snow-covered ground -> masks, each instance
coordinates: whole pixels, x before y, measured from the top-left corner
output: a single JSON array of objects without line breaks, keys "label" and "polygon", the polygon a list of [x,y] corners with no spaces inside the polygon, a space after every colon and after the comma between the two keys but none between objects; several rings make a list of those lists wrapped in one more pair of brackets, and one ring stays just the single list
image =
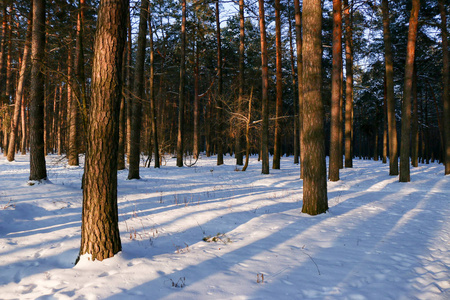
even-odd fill
[{"label": "snow-covered ground", "polygon": [[0,299],[7,299],[450,299],[450,176],[444,176],[443,166],[436,164],[424,165],[411,169],[411,183],[399,183],[397,177],[388,176],[388,167],[380,162],[355,160],[353,169],[342,169],[340,182],[328,182],[329,212],[315,217],[301,213],[302,199],[302,182],[299,178],[299,167],[292,163],[292,157],[282,158],[282,170],[271,170],[271,174],[262,176],[260,163],[252,156],[247,172],[236,172],[235,160],[227,155],[224,166],[216,166],[215,157],[202,157],[194,167],[176,168],[175,159],[167,158],[167,165],[159,169],[141,168],[141,180],[126,180],[127,170],[119,172],[118,194],[120,227],[123,251],[111,259],[92,262],[84,255],[78,265],[73,264],[79,252],[82,197],[80,186],[82,167],[67,167],[66,159],[56,156],[47,156],[49,183],[28,185],[29,157],[18,155],[15,162],[10,163],[0,155]]}]

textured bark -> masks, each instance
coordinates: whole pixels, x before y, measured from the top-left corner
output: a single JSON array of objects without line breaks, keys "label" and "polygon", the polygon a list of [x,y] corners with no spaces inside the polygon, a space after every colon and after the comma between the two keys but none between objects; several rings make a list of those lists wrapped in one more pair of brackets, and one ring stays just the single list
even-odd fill
[{"label": "textured bark", "polygon": [[44,144],[44,84],[43,61],[45,50],[45,0],[34,0],[33,5],[32,47],[31,60],[32,64],[31,75],[30,129],[30,174],[29,179],[38,181],[47,179],[46,165],[45,161]]},{"label": "textured bark", "polygon": [[399,174],[398,167],[398,156],[397,135],[395,113],[394,83],[393,78],[393,58],[390,31],[389,9],[387,0],[382,0],[383,26],[385,53],[386,82],[387,110],[389,145],[389,161],[390,163],[389,174],[394,176]]},{"label": "textured bark", "polygon": [[443,119],[445,147],[444,148],[444,153],[445,175],[450,175],[450,98],[449,87],[450,81],[449,74],[450,70],[449,65],[448,38],[447,24],[446,13],[445,9],[444,0],[440,0],[438,1],[441,18],[442,45],[443,47],[443,92],[442,97],[444,118]]},{"label": "textured bark", "polygon": [[131,129],[129,159],[129,168],[128,179],[140,179],[139,171],[140,153],[142,118],[142,100],[144,97],[144,68],[145,58],[146,40],[147,30],[148,10],[149,0],[142,0],[140,8],[140,17],[137,49],[133,94],[134,98],[132,102],[132,110]]},{"label": "textured bark", "polygon": [[156,113],[155,95],[154,78],[154,51],[153,34],[151,20],[151,15],[149,15],[148,24],[150,40],[150,76],[149,80],[150,100],[150,113],[152,133],[153,140],[152,142],[153,146],[154,160],[154,168],[160,168],[159,146],[158,139],[158,129]]},{"label": "textured bark", "polygon": [[352,25],[350,8],[348,0],[344,0],[344,8],[345,30],[346,75],[346,91],[345,114],[345,168],[353,168],[353,163],[352,159],[353,157],[353,88],[353,55],[352,51],[353,46],[352,35]]},{"label": "textured bark", "polygon": [[409,24],[406,59],[405,66],[405,70],[404,87],[402,109],[401,143],[400,164],[399,182],[410,182],[410,146],[411,136],[410,138],[411,130],[411,100],[412,96],[415,50],[418,26],[418,17],[420,6],[420,0],[412,0],[412,7]]},{"label": "textured bark", "polygon": [[183,135],[184,119],[185,93],[185,79],[186,75],[185,56],[186,32],[186,0],[182,0],[182,16],[181,37],[180,70],[179,96],[178,111],[178,124],[177,147],[177,167],[183,167],[183,154],[184,148],[183,144],[184,133]]},{"label": "textured bark", "polygon": [[216,133],[217,157],[217,165],[223,165],[223,146],[224,142],[223,137],[224,132],[223,117],[223,105],[222,101],[225,101],[222,97],[222,86],[223,82],[222,75],[222,55],[220,23],[219,12],[219,0],[215,0],[216,10],[215,8],[216,24],[217,51],[217,73],[218,77],[217,96],[218,100],[217,105],[217,118],[218,128]]},{"label": "textured bark", "polygon": [[269,174],[269,155],[268,151],[269,121],[269,117],[268,84],[268,57],[266,35],[265,19],[264,2],[263,0],[259,0],[259,17],[260,33],[261,49],[262,71],[262,96],[261,100],[262,102],[262,131],[261,146],[262,168],[262,174]]},{"label": "textured bark", "polygon": [[304,152],[303,147],[302,131],[303,125],[303,63],[302,42],[301,23],[302,25],[301,17],[301,13],[300,9],[299,0],[294,0],[295,18],[296,45],[297,55],[297,73],[298,95],[299,106],[298,109],[299,132],[299,136],[300,168],[300,178],[303,178],[303,174],[302,170],[303,166],[303,156]]},{"label": "textured bark", "polygon": [[281,145],[281,122],[280,118],[282,114],[282,105],[283,101],[282,96],[283,93],[282,88],[282,59],[281,36],[281,23],[280,0],[275,0],[275,15],[276,43],[276,109],[275,132],[274,150],[273,161],[273,169],[280,169]]},{"label": "textured bark", "polygon": [[303,113],[305,117],[303,124],[303,131],[302,137],[304,145],[303,171],[304,175],[303,184],[303,203],[302,212],[312,215],[323,213],[328,210],[327,192],[327,184],[324,137],[324,110],[321,93],[322,78],[321,75],[322,56],[321,41],[322,15],[321,0],[311,0],[303,2],[303,71],[304,93],[304,102]]},{"label": "textured bark", "polygon": [[[245,33],[244,4],[244,0],[239,0],[239,17],[240,31],[239,54],[239,81],[238,110],[238,114],[241,115],[242,113],[242,108],[244,93],[244,77],[245,67],[244,63],[245,55]],[[236,130],[235,152],[236,160],[236,165],[243,165],[243,161],[242,140],[242,126],[238,123]]]},{"label": "textured bark", "polygon": [[20,68],[18,82],[15,97],[14,114],[12,122],[12,128],[10,133],[9,144],[7,159],[9,161],[13,161],[15,157],[16,139],[18,132],[20,119],[21,107],[22,109],[23,96],[24,84],[26,76],[26,72],[30,49],[30,44],[32,29],[32,12],[30,12],[24,48],[22,63]]},{"label": "textured bark", "polygon": [[340,0],[333,0],[333,36],[332,51],[333,55],[332,66],[332,88],[331,111],[331,128],[330,147],[329,170],[329,181],[339,181],[339,160],[343,161],[340,155],[340,129],[341,125],[340,120],[340,96],[342,56],[342,14],[341,10],[342,4]]},{"label": "textured bark", "polygon": [[117,190],[118,120],[119,122],[120,95],[122,91],[122,82],[121,73],[123,50],[126,38],[126,20],[128,4],[128,0],[102,0],[99,7],[97,26],[95,37],[93,66],[92,73],[92,92],[89,122],[87,136],[87,149],[83,195],[83,205],[81,239],[80,255],[91,254],[92,260],[102,260],[113,256],[121,250],[121,244],[118,225]]}]

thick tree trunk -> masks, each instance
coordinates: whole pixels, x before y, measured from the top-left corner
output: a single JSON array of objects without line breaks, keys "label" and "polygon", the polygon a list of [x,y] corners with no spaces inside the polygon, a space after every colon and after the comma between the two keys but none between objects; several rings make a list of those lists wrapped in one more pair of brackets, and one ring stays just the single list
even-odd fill
[{"label": "thick tree trunk", "polygon": [[152,133],[153,140],[152,142],[153,146],[154,160],[154,168],[160,168],[159,148],[158,137],[158,130],[156,112],[155,96],[154,77],[154,49],[153,34],[151,20],[151,15],[149,15],[148,24],[150,40],[150,76],[149,80],[150,98],[150,113]]},{"label": "thick tree trunk", "polygon": [[274,148],[273,163],[273,169],[280,169],[281,145],[281,122],[280,118],[282,114],[282,107],[283,101],[282,96],[283,92],[282,88],[282,59],[281,36],[281,21],[280,0],[275,0],[275,6],[276,40],[276,109],[275,132]]},{"label": "thick tree trunk", "polygon": [[121,244],[118,223],[117,190],[117,164],[120,97],[122,86],[121,69],[122,65],[123,49],[126,39],[126,20],[128,4],[128,0],[102,0],[99,7],[94,49],[94,54],[92,74],[92,91],[90,113],[87,136],[87,149],[83,196],[83,205],[81,239],[80,255],[90,254],[92,260],[102,260],[113,256],[121,250]]},{"label": "thick tree trunk", "polygon": [[411,130],[411,103],[413,84],[415,50],[418,26],[418,17],[420,6],[420,0],[412,0],[412,8],[409,22],[409,26],[407,48],[405,68],[404,90],[402,108],[401,144],[400,167],[399,182],[410,182],[410,146],[411,136],[410,138]]},{"label": "thick tree trunk", "polygon": [[389,25],[390,27],[388,0],[382,0],[383,26],[384,37],[385,55],[386,80],[387,110],[388,123],[389,145],[389,157],[390,165],[389,174],[394,176],[399,174],[398,167],[398,156],[397,135],[395,113],[394,81],[393,74],[393,59],[390,30]]},{"label": "thick tree trunk", "polygon": [[298,95],[298,101],[299,105],[298,110],[299,134],[299,138],[300,166],[300,178],[303,179],[303,174],[302,170],[303,166],[303,156],[304,152],[303,147],[304,147],[302,138],[303,118],[303,64],[302,44],[302,40],[301,25],[302,27],[301,14],[299,0],[294,0],[295,18],[296,45],[297,55],[297,73]]},{"label": "thick tree trunk", "polygon": [[344,0],[344,8],[345,30],[346,75],[346,91],[345,114],[345,164],[344,162],[346,168],[352,168],[353,166],[353,97],[353,56],[352,25],[351,14],[349,5],[348,0]]},{"label": "thick tree trunk", "polygon": [[15,157],[16,139],[18,132],[20,119],[20,115],[23,101],[23,95],[24,85],[28,60],[30,49],[30,43],[32,31],[32,12],[30,12],[30,16],[28,22],[28,26],[24,45],[24,49],[21,67],[20,68],[18,82],[15,97],[14,114],[12,122],[12,128],[10,133],[9,144],[7,159],[9,161],[13,161]]},{"label": "thick tree trunk", "polygon": [[324,118],[324,110],[321,92],[322,78],[321,73],[322,61],[321,29],[322,31],[322,13],[321,0],[312,0],[303,2],[303,71],[304,93],[304,102],[303,113],[305,117],[303,124],[302,138],[304,145],[303,171],[304,175],[303,184],[303,203],[302,212],[312,215],[323,213],[328,210],[327,192],[327,180],[325,154]]},{"label": "thick tree trunk", "polygon": [[216,10],[215,8],[216,26],[217,48],[217,72],[218,76],[217,99],[217,118],[218,128],[216,133],[217,157],[217,165],[223,165],[223,145],[224,143],[223,106],[222,87],[223,82],[222,75],[222,61],[221,32],[220,28],[219,5],[219,0],[215,0]]},{"label": "thick tree trunk", "polygon": [[148,12],[149,0],[142,0],[140,8],[140,17],[137,49],[133,95],[135,97],[132,102],[132,109],[131,130],[129,158],[129,168],[128,179],[140,179],[139,169],[140,155],[140,141],[142,122],[142,100],[144,96],[145,87],[144,82],[144,68],[145,58],[146,40],[147,30]]},{"label": "thick tree trunk", "polygon": [[341,0],[333,0],[333,44],[332,77],[331,122],[330,152],[329,165],[329,181],[339,181],[339,173],[340,161],[342,162],[340,147],[340,135],[341,121],[340,117],[341,79],[342,57],[342,13],[341,9],[342,5]]},{"label": "thick tree trunk", "polygon": [[269,112],[268,89],[268,57],[266,35],[265,19],[264,2],[263,0],[259,0],[259,17],[260,33],[261,49],[262,71],[262,100],[261,98],[262,106],[262,131],[261,146],[262,168],[262,174],[269,174],[269,154],[268,150],[269,136]]},{"label": "thick tree trunk", "polygon": [[30,175],[29,179],[38,181],[47,179],[44,146],[44,84],[43,61],[45,50],[45,0],[34,0],[33,5],[32,48],[31,59],[32,63],[31,76],[31,92],[30,115]]},{"label": "thick tree trunk", "polygon": [[443,47],[443,93],[442,100],[443,104],[444,138],[445,143],[444,152],[445,175],[450,175],[450,98],[449,87],[450,81],[449,74],[450,70],[449,65],[448,39],[447,22],[444,0],[440,0],[438,1],[441,18],[442,45]]},{"label": "thick tree trunk", "polygon": [[177,167],[183,167],[184,137],[183,129],[184,125],[185,87],[186,68],[185,63],[185,55],[186,33],[186,0],[182,0],[182,19],[181,34],[180,73],[179,93],[178,114],[178,124],[177,147]]}]

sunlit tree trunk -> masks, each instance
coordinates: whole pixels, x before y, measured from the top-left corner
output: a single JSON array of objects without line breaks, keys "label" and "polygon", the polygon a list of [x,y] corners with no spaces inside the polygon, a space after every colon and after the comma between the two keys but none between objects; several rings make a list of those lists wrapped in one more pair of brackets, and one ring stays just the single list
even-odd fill
[{"label": "sunlit tree trunk", "polygon": [[303,63],[302,44],[302,40],[301,25],[302,27],[301,14],[299,0],[294,0],[295,18],[296,45],[297,57],[297,73],[298,95],[298,101],[299,105],[298,110],[299,131],[299,135],[300,167],[300,178],[303,178],[303,174],[302,170],[303,166],[303,156],[304,152],[303,147],[302,131],[303,125],[303,81]]},{"label": "sunlit tree trunk", "polygon": [[405,68],[404,90],[402,107],[401,146],[399,182],[410,182],[410,146],[411,136],[410,138],[411,130],[411,102],[413,86],[414,61],[415,57],[415,50],[418,26],[418,17],[420,6],[420,0],[412,0],[412,8],[409,22],[409,26],[407,48]]},{"label": "sunlit tree trunk", "polygon": [[273,163],[273,169],[280,169],[281,145],[281,122],[280,118],[282,114],[282,105],[283,101],[282,97],[283,92],[282,81],[282,59],[281,36],[281,21],[280,0],[275,0],[275,15],[276,43],[276,109],[275,132],[274,148]]},{"label": "sunlit tree trunk", "polygon": [[269,131],[269,117],[268,84],[268,58],[267,47],[266,34],[265,17],[264,2],[263,0],[259,0],[259,17],[260,33],[261,49],[262,71],[262,93],[261,97],[262,107],[262,131],[261,146],[262,168],[262,174],[269,174],[269,164],[268,141]]},{"label": "sunlit tree trunk", "polygon": [[126,91],[125,95],[126,99],[125,103],[126,109],[126,140],[125,140],[127,160],[129,164],[130,152],[131,129],[132,109],[132,104],[133,102],[131,90],[133,86],[132,67],[132,45],[131,24],[130,13],[128,10],[127,21],[127,46],[126,44],[127,49],[126,74],[126,78],[124,84],[124,88]]},{"label": "sunlit tree trunk", "polygon": [[346,73],[346,90],[345,113],[345,168],[353,168],[353,97],[353,55],[352,51],[353,46],[352,35],[352,24],[350,8],[348,0],[344,0],[344,8],[345,30],[345,39]]},{"label": "sunlit tree trunk", "polygon": [[390,164],[389,175],[398,175],[398,156],[397,135],[395,113],[394,83],[393,72],[393,59],[390,30],[389,8],[387,0],[382,0],[383,26],[385,53],[386,82],[387,108],[388,129],[389,141],[389,158]]},{"label": "sunlit tree trunk", "polygon": [[157,130],[158,126],[157,125],[156,106],[155,102],[154,69],[154,48],[153,33],[151,19],[151,14],[149,14],[148,24],[150,40],[150,76],[149,80],[150,86],[149,84],[150,96],[150,113],[152,133],[153,140],[152,142],[153,146],[154,158],[154,168],[160,168],[159,147]]},{"label": "sunlit tree trunk", "polygon": [[179,96],[178,115],[178,124],[177,147],[177,167],[183,167],[183,153],[184,149],[183,142],[184,135],[183,133],[184,121],[185,91],[185,79],[186,75],[185,56],[186,32],[186,0],[182,0],[182,16],[181,37],[180,70]]},{"label": "sunlit tree trunk", "polygon": [[144,66],[145,60],[146,40],[147,30],[148,12],[149,0],[142,0],[140,8],[140,16],[138,40],[135,71],[133,94],[134,98],[132,102],[132,110],[131,129],[129,167],[128,179],[140,179],[139,169],[141,136],[142,118],[142,100],[144,97],[144,90],[145,86],[144,79]]},{"label": "sunlit tree trunk", "polygon": [[92,91],[90,113],[87,135],[87,149],[83,195],[83,205],[80,255],[90,254],[92,260],[102,260],[113,256],[121,250],[121,244],[118,223],[117,190],[117,164],[120,97],[122,90],[122,82],[121,73],[123,50],[126,39],[126,20],[128,4],[128,0],[102,0],[99,7],[94,48],[94,56],[92,66]]},{"label": "sunlit tree trunk", "polygon": [[296,84],[295,67],[294,57],[293,40],[292,33],[291,10],[290,5],[288,10],[289,16],[288,15],[289,25],[289,42],[291,69],[292,83],[293,95],[294,123],[293,121],[294,129],[294,142],[293,144],[294,164],[299,164],[299,143],[298,120],[299,118],[294,116],[298,115],[298,96]]},{"label": "sunlit tree trunk", "polygon": [[332,66],[332,83],[331,122],[330,152],[329,165],[329,177],[330,181],[339,181],[339,160],[342,160],[340,148],[340,129],[341,125],[340,118],[340,101],[341,95],[340,91],[341,81],[342,53],[342,13],[341,9],[342,5],[341,0],[333,0],[333,40],[332,51],[333,55]]},{"label": "sunlit tree trunk", "polygon": [[322,61],[322,48],[321,41],[322,19],[322,13],[321,0],[304,0],[303,5],[303,68],[304,98],[303,113],[305,117],[303,124],[302,138],[304,145],[303,171],[304,175],[303,184],[303,203],[302,212],[312,215],[323,213],[328,210],[327,192],[327,180],[325,154],[324,115],[324,110],[321,93],[322,79],[321,73]]},{"label": "sunlit tree trunk", "polygon": [[32,65],[31,74],[31,83],[30,122],[30,175],[29,179],[38,181],[47,179],[44,146],[44,84],[43,61],[45,50],[45,0],[34,0],[33,5],[32,47],[31,58]]},{"label": "sunlit tree trunk", "polygon": [[448,38],[447,24],[446,13],[444,2],[444,0],[440,0],[438,1],[441,18],[442,45],[443,47],[443,90],[442,94],[443,110],[444,117],[443,119],[445,147],[444,148],[445,175],[450,175],[450,99],[449,86],[450,82],[449,75],[450,70],[449,65]]},{"label": "sunlit tree trunk", "polygon": [[25,82],[27,66],[30,49],[30,43],[32,31],[32,12],[30,12],[30,16],[28,20],[28,24],[26,36],[22,61],[20,68],[18,82],[16,90],[15,97],[14,113],[12,123],[12,128],[10,133],[8,153],[7,156],[7,161],[13,161],[15,157],[16,143],[16,138],[18,133],[20,118],[21,109],[23,104],[23,100],[24,82]]}]

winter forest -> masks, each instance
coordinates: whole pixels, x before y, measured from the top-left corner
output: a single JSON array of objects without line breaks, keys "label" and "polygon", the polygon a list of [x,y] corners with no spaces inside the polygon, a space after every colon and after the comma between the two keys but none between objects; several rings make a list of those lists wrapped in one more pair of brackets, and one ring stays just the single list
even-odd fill
[{"label": "winter forest", "polygon": [[450,114],[448,32],[449,0],[374,1],[356,0],[178,0],[1,0],[0,13],[0,299],[444,299],[450,299]]}]

